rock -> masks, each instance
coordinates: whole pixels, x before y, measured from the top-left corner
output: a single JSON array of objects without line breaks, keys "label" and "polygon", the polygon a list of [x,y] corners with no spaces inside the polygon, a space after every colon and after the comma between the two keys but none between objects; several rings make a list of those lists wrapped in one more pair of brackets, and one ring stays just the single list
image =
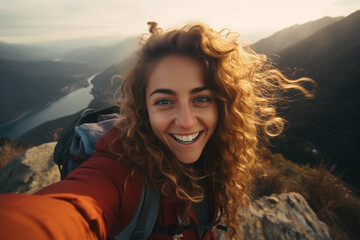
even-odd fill
[{"label": "rock", "polygon": [[[318,239],[324,240],[331,239],[327,226],[318,219],[316,215],[309,206],[304,198],[299,193],[285,193],[280,195],[273,195],[261,198],[255,201],[248,206],[242,209],[239,213],[244,223],[242,227],[244,235],[244,239],[249,240],[266,240],[270,239],[285,240],[314,240]],[[226,239],[225,234],[221,231],[219,231],[218,239],[222,240]]]},{"label": "rock", "polygon": [[60,180],[60,172],[53,160],[53,153],[56,142],[48,143],[29,149],[8,163],[0,173],[0,192],[5,193],[33,193],[52,183],[56,182]]}]

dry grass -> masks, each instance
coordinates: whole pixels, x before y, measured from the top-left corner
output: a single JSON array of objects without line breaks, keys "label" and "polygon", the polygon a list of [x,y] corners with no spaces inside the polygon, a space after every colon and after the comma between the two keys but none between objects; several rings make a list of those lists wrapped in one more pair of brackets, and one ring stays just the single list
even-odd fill
[{"label": "dry grass", "polygon": [[[6,137],[4,138],[0,138],[0,170],[2,170],[6,165],[6,164],[25,151],[32,147],[32,145],[27,144],[18,140],[10,140],[10,139]],[[62,128],[58,128],[53,130],[46,135],[46,138],[50,141],[58,141],[59,137],[61,134],[63,130]]]},{"label": "dry grass", "polygon": [[0,141],[0,170],[4,168],[8,162],[9,162],[17,156],[31,147],[31,146],[17,140],[12,141],[7,138],[1,138]]},{"label": "dry grass", "polygon": [[272,167],[269,162],[265,162],[261,163],[257,163],[252,173],[254,177],[253,182],[254,186],[252,188],[252,196],[255,200],[263,196],[268,196],[274,193],[279,194],[286,192],[289,186],[287,179],[280,171]]},{"label": "dry grass", "polygon": [[273,193],[297,192],[303,195],[320,220],[324,222],[328,225],[332,239],[337,240],[360,239],[360,200],[346,185],[340,178],[331,174],[331,169],[327,168],[322,164],[316,168],[312,168],[308,166],[301,166],[284,159],[281,154],[272,154],[266,149],[263,156],[264,160],[259,162],[253,172],[255,189],[252,196],[256,199],[264,195],[269,195]]},{"label": "dry grass", "polygon": [[48,134],[46,135],[46,139],[50,141],[50,142],[54,142],[58,141],[63,131],[63,128],[58,128],[53,130]]},{"label": "dry grass", "polygon": [[329,227],[333,239],[351,240],[352,239],[360,239],[360,201],[339,178],[332,175],[330,171],[323,166],[319,166],[316,170],[316,174],[305,182],[305,187],[307,190],[309,196],[307,200],[309,204],[314,210],[322,221],[326,222]]}]

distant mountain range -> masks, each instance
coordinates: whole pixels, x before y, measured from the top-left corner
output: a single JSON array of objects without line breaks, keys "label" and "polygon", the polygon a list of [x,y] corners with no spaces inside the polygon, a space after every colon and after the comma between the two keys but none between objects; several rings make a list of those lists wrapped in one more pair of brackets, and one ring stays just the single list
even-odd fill
[{"label": "distant mountain range", "polygon": [[[114,93],[119,87],[121,83],[121,78],[112,78],[116,75],[120,76],[124,76],[129,68],[135,63],[136,57],[133,56],[126,59],[120,63],[115,65],[111,66],[101,73],[96,76],[92,81],[93,86],[92,92],[94,99],[90,103],[88,107],[90,109],[99,110],[114,105],[115,101],[114,97]],[[65,116],[61,118],[44,123],[27,132],[20,137],[21,140],[31,144],[38,145],[48,141],[47,137],[52,130],[57,129],[65,129],[80,115],[82,111],[69,116]]]},{"label": "distant mountain range", "polygon": [[[304,76],[312,78],[318,83],[315,97],[309,100],[298,96],[291,101],[278,106],[280,111],[280,115],[285,117],[289,122],[283,135],[271,141],[272,151],[283,153],[287,158],[295,162],[315,164],[322,162],[338,165],[335,171],[344,173],[344,179],[360,189],[360,148],[359,144],[360,118],[359,112],[360,106],[359,84],[360,72],[360,10],[344,18],[326,18],[300,25],[290,27],[256,43],[254,47],[257,51],[268,54],[278,66],[282,70],[290,77],[294,78]],[[112,76],[116,74],[124,75],[126,71],[135,61],[135,57],[130,57],[118,64],[110,66],[93,80],[94,87],[92,91],[95,98],[90,104],[90,108],[99,109],[113,104],[112,93],[119,87],[121,79],[117,78],[111,81]],[[37,144],[46,141],[44,136],[56,128],[65,128],[75,119],[75,115],[46,123],[23,135],[21,139]]]},{"label": "distant mountain range", "polygon": [[[87,77],[129,57],[134,51],[137,45],[137,38],[128,38],[119,43],[106,46],[93,46],[79,49],[63,54],[60,58],[59,53],[45,48],[14,44],[0,43],[0,112],[2,112],[0,119],[0,125],[4,124],[17,118],[28,112],[43,106],[65,94],[86,84]],[[55,57],[59,58],[55,61],[43,59],[54,59]]]},{"label": "distant mountain range", "polygon": [[[51,61],[56,60],[58,61],[66,56],[66,62],[67,60],[76,58],[76,54],[80,52],[87,57],[97,57],[97,55],[92,55],[86,52],[94,52],[95,49],[102,49],[99,51],[110,53],[107,57],[114,59],[113,54],[118,54],[121,49],[122,41],[127,46],[129,51],[133,51],[134,47],[137,42],[136,37],[128,37],[121,35],[115,35],[113,36],[106,36],[82,38],[58,40],[48,42],[25,44],[12,44],[0,41],[0,58],[21,61],[40,61],[49,60]],[[87,61],[86,59],[82,59],[77,56],[77,59],[82,63]],[[110,63],[113,64],[122,60],[116,59],[116,61]],[[131,46],[130,44],[131,40],[135,43]],[[71,63],[75,61],[70,60]],[[108,63],[107,59],[104,60]],[[108,67],[109,65],[104,66]]]},{"label": "distant mountain range", "polygon": [[27,45],[33,47],[40,47],[53,50],[59,53],[63,53],[72,51],[76,49],[89,47],[90,46],[94,46],[103,47],[108,46],[115,45],[121,42],[130,37],[125,35],[119,34],[111,34],[113,35],[95,36],[90,36],[74,38],[67,39],[63,39],[33,43]]},{"label": "distant mountain range", "polygon": [[275,33],[269,37],[263,39],[257,42],[253,46],[254,50],[261,53],[268,54],[274,54],[279,52],[310,36],[325,27],[345,17],[339,17],[333,18],[329,17],[325,17],[320,19],[303,24],[299,25],[294,25],[290,27]]},{"label": "distant mountain range", "polygon": [[[132,38],[127,38],[118,42],[105,45],[83,45],[82,47],[74,49],[68,48],[68,51],[60,51],[58,47],[53,46],[49,43],[44,46],[21,44],[11,44],[3,42],[0,42],[0,59],[14,60],[19,62],[36,61],[54,61],[79,63],[88,64],[92,67],[98,70],[103,70],[112,65],[122,61],[133,53],[136,49],[138,45],[138,41],[137,37],[130,37]],[[71,45],[79,45],[74,43]]]},{"label": "distant mountain range", "polygon": [[17,118],[28,112],[45,105],[57,98],[78,88],[83,87],[87,84],[86,79],[96,71],[87,65],[74,63],[68,63],[48,61],[34,62],[21,62],[10,60],[0,59],[0,125],[4,124]]},{"label": "distant mountain range", "polygon": [[97,68],[103,69],[109,67],[109,66],[122,61],[133,53],[138,45],[138,39],[134,37],[135,38],[129,38],[117,44],[113,45],[103,46],[104,47],[98,46],[91,46],[84,48],[80,48],[72,51],[66,54],[59,59],[60,61],[69,62],[85,63]]},{"label": "distant mountain range", "polygon": [[35,61],[52,60],[57,57],[56,52],[49,49],[37,46],[32,46],[24,44],[11,44],[4,42],[0,42],[0,58],[5,59],[20,61]]}]

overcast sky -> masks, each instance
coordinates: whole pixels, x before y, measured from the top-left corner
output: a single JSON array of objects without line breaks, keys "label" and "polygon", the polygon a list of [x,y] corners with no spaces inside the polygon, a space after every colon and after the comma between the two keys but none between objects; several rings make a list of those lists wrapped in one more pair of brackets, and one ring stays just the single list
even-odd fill
[{"label": "overcast sky", "polygon": [[360,9],[360,0],[225,0],[87,0],[0,0],[0,40],[12,43],[27,42],[35,42],[87,36],[121,34],[130,35],[143,33],[147,31],[146,22],[150,20],[159,22],[160,26],[164,28],[181,26],[191,21],[201,21],[206,23],[217,30],[227,27],[245,36],[264,31],[273,32],[295,24],[300,24],[327,16],[345,16]]}]

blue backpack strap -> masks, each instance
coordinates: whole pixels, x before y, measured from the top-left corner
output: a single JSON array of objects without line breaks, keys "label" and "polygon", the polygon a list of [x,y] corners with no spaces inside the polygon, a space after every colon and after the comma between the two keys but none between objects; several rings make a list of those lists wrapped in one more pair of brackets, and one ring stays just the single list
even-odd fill
[{"label": "blue backpack strap", "polygon": [[158,213],[160,202],[160,193],[150,186],[146,186],[142,183],[142,192],[140,202],[138,207],[132,219],[128,225],[124,228],[122,232],[113,238],[115,240],[143,240],[148,238],[152,231],[155,224]]}]

